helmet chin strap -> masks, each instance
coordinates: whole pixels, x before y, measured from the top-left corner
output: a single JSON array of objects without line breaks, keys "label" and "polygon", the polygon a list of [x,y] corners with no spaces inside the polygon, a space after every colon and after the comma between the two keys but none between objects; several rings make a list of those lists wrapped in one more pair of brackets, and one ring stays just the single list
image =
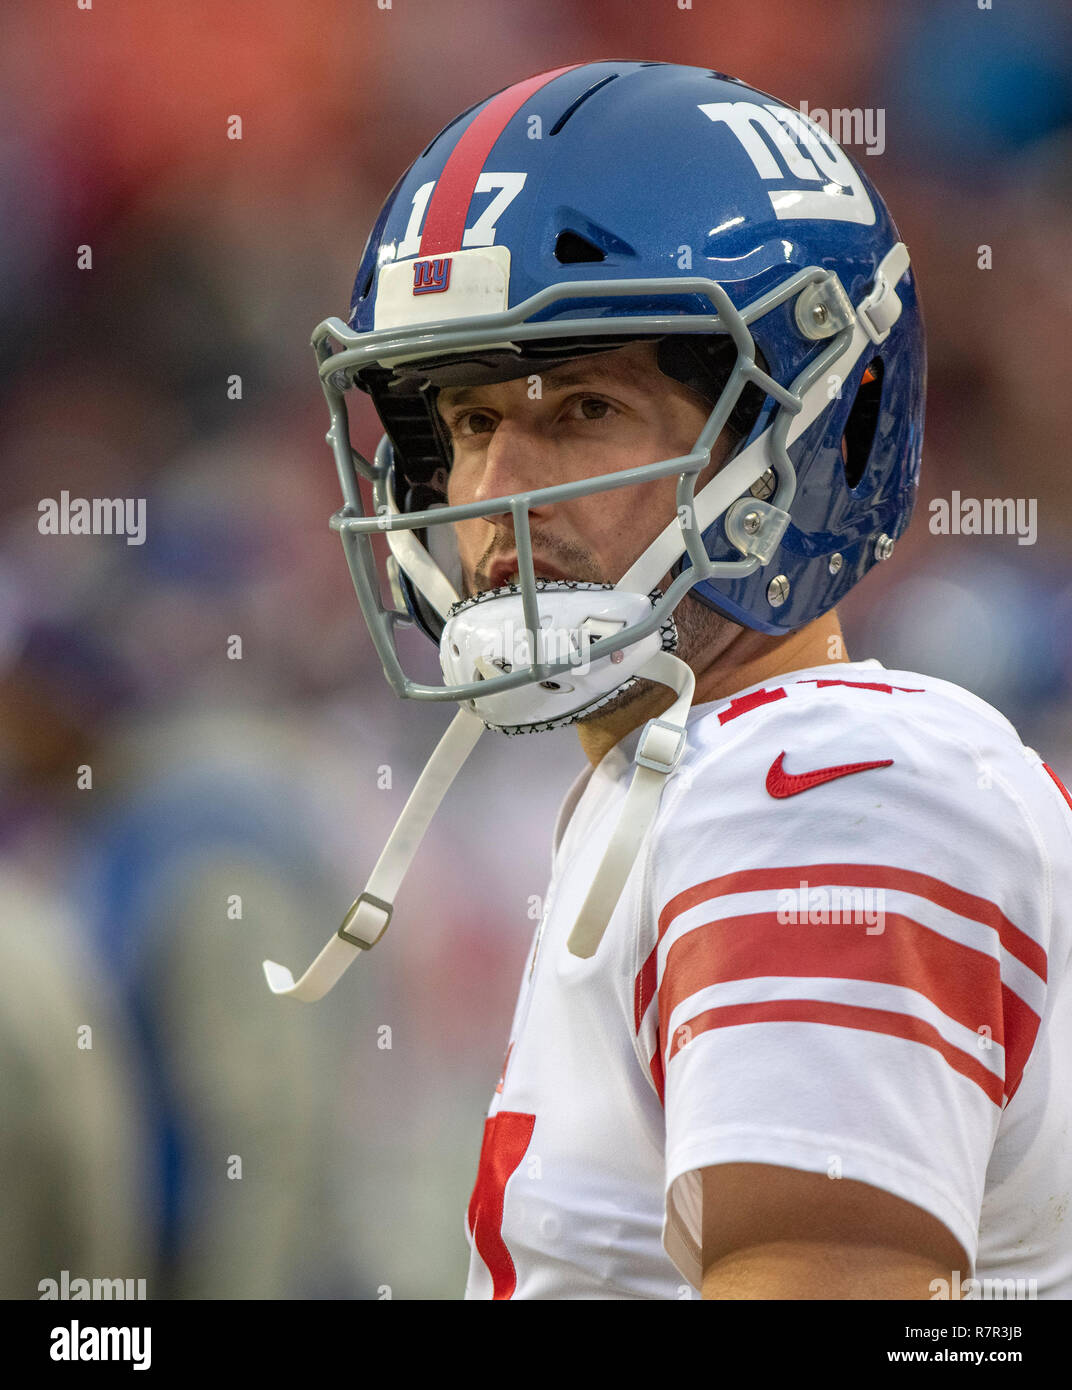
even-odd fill
[{"label": "helmet chin strap", "polygon": [[[331,990],[360,951],[371,949],[385,932],[394,910],[394,900],[437,808],[485,729],[481,717],[461,707],[431,756],[406,803],[366,885],[335,934],[297,982],[288,968],[270,960],[262,963],[271,992],[315,1003]],[[567,943],[571,955],[587,960],[597,949],[646,834],[655,818],[667,776],[677,766],[686,744],[686,719],[695,688],[695,677],[689,665],[665,650],[654,654],[636,674],[672,688],[677,697],[664,716],[647,721],[633,757],[637,767],[615,829]]]},{"label": "helmet chin strap", "polygon": [[270,960],[262,963],[272,993],[291,996],[306,1002],[316,1002],[330,991],[361,950],[368,950],[380,939],[390,922],[395,898],[436,810],[485,729],[481,718],[464,708],[460,708],[428,761],[406,803],[362,893],[356,899],[339,928],[296,984],[290,969]]},{"label": "helmet chin strap", "polygon": [[633,757],[637,766],[616,826],[568,940],[569,953],[584,960],[595,954],[643,841],[654,820],[668,775],[677,766],[687,743],[686,720],[695,689],[695,674],[683,660],[666,651],[655,654],[641,669],[639,675],[671,687],[677,696],[664,716],[647,721]]}]

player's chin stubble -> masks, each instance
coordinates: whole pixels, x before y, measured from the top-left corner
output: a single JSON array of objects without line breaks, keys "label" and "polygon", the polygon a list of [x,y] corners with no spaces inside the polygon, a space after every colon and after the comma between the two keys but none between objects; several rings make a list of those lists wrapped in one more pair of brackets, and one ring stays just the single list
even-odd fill
[{"label": "player's chin stubble", "polygon": [[[728,646],[739,627],[698,600],[690,592],[678,604],[674,612],[678,641],[673,654],[693,667],[697,675]],[[579,718],[576,723],[592,723],[642,702],[653,702],[657,696],[669,702],[668,686],[640,677],[632,685],[592,712]]]}]

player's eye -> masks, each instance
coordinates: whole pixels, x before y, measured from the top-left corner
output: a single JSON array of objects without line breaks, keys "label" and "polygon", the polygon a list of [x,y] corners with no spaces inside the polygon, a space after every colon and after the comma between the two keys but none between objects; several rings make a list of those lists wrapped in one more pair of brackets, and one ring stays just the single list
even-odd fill
[{"label": "player's eye", "polygon": [[607,401],[599,397],[589,396],[582,396],[574,399],[569,405],[566,412],[569,418],[596,421],[608,418],[615,412],[615,408]]},{"label": "player's eye", "polygon": [[468,437],[488,433],[494,429],[495,423],[494,417],[482,410],[471,410],[457,412],[449,421],[449,427],[452,434],[462,437]]}]

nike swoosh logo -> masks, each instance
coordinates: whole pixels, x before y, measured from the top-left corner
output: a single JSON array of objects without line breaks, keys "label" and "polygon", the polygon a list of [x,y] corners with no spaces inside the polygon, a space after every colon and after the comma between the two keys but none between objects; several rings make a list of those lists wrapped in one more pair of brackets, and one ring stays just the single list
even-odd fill
[{"label": "nike swoosh logo", "polygon": [[784,750],[771,766],[766,777],[766,789],[773,798],[784,798],[798,794],[822,783],[867,770],[892,765],[892,759],[831,766],[800,774],[790,774],[784,771],[783,762],[786,755]]}]

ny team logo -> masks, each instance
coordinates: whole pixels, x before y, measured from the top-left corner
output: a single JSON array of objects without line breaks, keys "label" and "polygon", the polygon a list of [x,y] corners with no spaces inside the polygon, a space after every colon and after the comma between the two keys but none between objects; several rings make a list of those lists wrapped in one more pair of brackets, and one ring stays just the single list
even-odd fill
[{"label": "ny team logo", "polygon": [[699,109],[713,122],[725,124],[741,144],[761,179],[781,182],[792,180],[797,186],[769,190],[769,199],[777,219],[811,218],[849,221],[871,226],[875,221],[874,208],[860,175],[846,155],[818,123],[801,113],[774,103],[764,105],[743,101],[700,104]]},{"label": "ny team logo", "polygon": [[442,292],[449,287],[452,260],[451,256],[433,259],[415,261],[413,269],[413,295]]}]

